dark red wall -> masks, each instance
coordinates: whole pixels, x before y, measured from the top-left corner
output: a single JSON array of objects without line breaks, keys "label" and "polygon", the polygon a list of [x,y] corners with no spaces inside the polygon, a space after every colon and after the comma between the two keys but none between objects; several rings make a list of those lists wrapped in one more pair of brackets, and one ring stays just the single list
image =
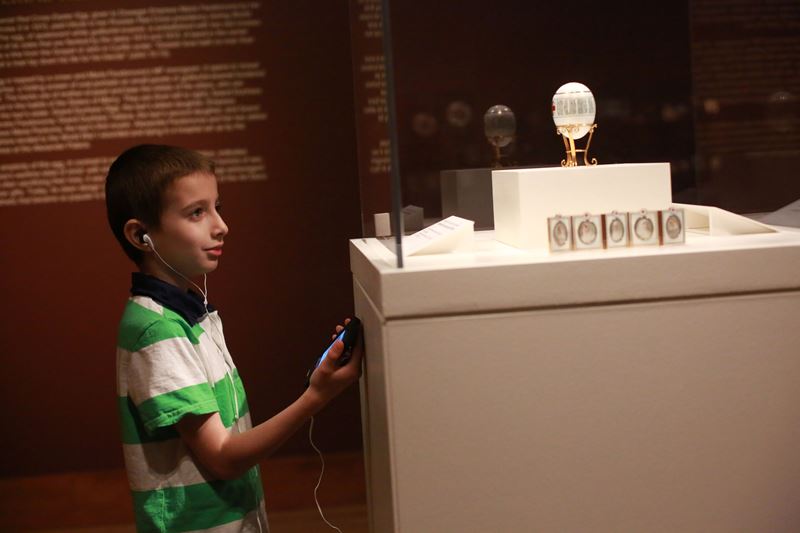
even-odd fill
[{"label": "dark red wall", "polygon": [[[269,118],[237,136],[188,136],[96,142],[91,153],[116,154],[139,141],[178,144],[201,150],[240,144],[264,158],[269,176],[266,181],[221,184],[220,190],[230,231],[220,269],[209,277],[210,301],[220,309],[229,345],[245,382],[255,423],[263,421],[301,394],[306,370],[327,343],[332,328],[353,310],[347,239],[361,236],[355,137],[348,3],[344,0],[320,2],[310,1],[264,2],[258,12],[262,25],[255,33],[258,45],[246,53],[266,67],[262,99]],[[0,476],[19,475],[122,466],[115,401],[115,340],[117,323],[129,289],[131,265],[108,230],[103,201],[0,207],[2,322],[0,326],[0,411],[5,428]],[[354,387],[317,418],[316,436],[325,451],[361,448],[358,391]],[[2,17],[20,13],[112,8],[107,2],[61,2],[48,5],[2,6]],[[171,61],[212,60],[232,51],[178,51]],[[287,442],[282,453],[311,451],[303,434]],[[23,75],[22,69],[0,69],[0,76]],[[162,4],[141,2],[115,2],[113,7]],[[66,154],[38,154],[35,158],[62,158]]]}]

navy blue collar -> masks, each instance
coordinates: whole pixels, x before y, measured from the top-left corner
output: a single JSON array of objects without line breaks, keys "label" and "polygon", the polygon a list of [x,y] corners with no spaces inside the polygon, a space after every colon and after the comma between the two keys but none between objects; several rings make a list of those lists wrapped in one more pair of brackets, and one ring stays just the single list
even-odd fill
[{"label": "navy blue collar", "polygon": [[[131,295],[148,296],[158,303],[179,314],[192,326],[198,323],[206,313],[206,309],[204,305],[202,296],[191,290],[185,291],[176,286],[149,275],[139,272],[133,272],[132,279]],[[214,311],[214,307],[208,303],[208,312]]]}]

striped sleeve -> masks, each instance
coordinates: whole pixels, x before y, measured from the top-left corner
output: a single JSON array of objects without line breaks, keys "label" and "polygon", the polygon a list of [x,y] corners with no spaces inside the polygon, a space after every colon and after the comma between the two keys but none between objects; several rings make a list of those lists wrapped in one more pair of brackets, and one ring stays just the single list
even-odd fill
[{"label": "striped sleeve", "polygon": [[173,425],[187,414],[204,414],[217,412],[219,408],[206,371],[195,350],[191,339],[180,324],[173,320],[164,319],[155,321],[144,330],[132,350],[127,367],[127,381],[128,395],[136,408],[145,430],[151,434],[160,428]]}]

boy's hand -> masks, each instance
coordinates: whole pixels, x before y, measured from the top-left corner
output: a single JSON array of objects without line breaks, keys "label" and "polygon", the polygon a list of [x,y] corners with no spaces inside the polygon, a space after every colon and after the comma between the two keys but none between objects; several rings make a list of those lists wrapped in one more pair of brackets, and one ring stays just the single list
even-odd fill
[{"label": "boy's hand", "polygon": [[[344,343],[340,340],[335,342],[324,361],[315,369],[310,378],[308,391],[320,403],[320,407],[326,404],[350,385],[359,379],[361,375],[361,369],[363,353],[363,336],[359,335],[356,342],[351,351],[351,359],[345,364],[340,366],[339,362],[344,350]],[[335,329],[336,333],[331,336],[334,340],[345,327],[338,324]],[[345,319],[344,324],[348,324],[351,319]]]}]

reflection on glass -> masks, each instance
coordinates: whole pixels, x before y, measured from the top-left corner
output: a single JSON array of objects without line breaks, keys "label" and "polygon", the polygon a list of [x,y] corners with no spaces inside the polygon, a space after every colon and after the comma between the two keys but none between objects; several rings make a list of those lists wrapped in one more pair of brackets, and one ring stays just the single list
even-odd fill
[{"label": "reflection on glass", "polygon": [[455,127],[460,128],[468,126],[472,120],[472,107],[464,101],[454,101],[447,106],[446,113],[446,118],[449,124]]}]

